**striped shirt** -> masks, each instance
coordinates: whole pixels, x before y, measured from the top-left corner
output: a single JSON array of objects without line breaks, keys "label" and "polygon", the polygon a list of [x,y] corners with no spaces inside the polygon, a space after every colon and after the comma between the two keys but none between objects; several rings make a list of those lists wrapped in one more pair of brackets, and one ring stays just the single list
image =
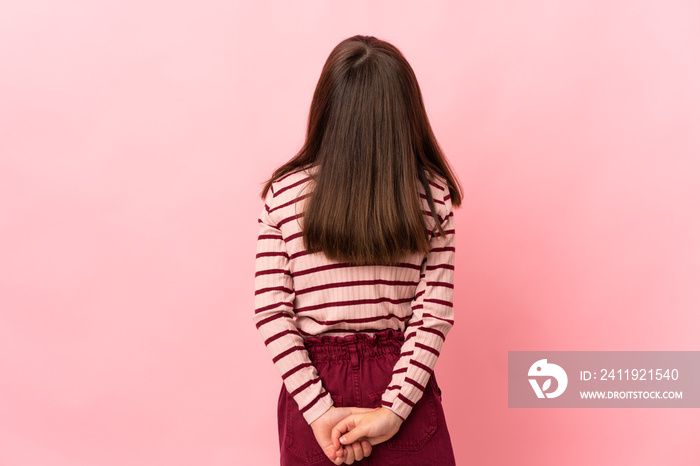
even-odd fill
[{"label": "striped shirt", "polygon": [[[309,196],[310,173],[317,166],[310,166],[287,174],[274,182],[268,192],[258,220],[259,228],[255,266],[255,307],[254,322],[286,387],[309,424],[326,412],[333,404],[330,394],[324,387],[304,345],[304,337],[322,335],[342,336],[358,332],[372,333],[389,327],[404,332],[405,339],[390,382],[382,396],[381,403],[405,420],[425,390],[447,334],[454,322],[452,299],[455,249],[455,227],[450,194],[444,177],[427,175],[437,214],[446,234],[441,236],[439,232],[430,235],[431,250],[426,255],[414,253],[406,257],[405,262],[393,266],[373,265],[360,266],[332,261],[321,252],[310,254],[304,248],[301,226],[303,219],[302,200]],[[427,231],[435,226],[423,187],[417,179]]]}]

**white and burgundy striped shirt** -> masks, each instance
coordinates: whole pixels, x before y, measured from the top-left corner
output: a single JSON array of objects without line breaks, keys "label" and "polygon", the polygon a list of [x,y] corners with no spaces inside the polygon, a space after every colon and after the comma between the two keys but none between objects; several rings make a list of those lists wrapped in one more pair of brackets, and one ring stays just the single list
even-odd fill
[{"label": "white and burgundy striped shirt", "polygon": [[[430,235],[431,250],[425,255],[417,254],[407,255],[405,262],[392,266],[374,265],[360,266],[332,261],[322,253],[308,254],[304,248],[301,226],[303,215],[300,202],[309,195],[309,175],[316,165],[287,174],[274,182],[268,193],[260,216],[255,267],[255,312],[253,320],[285,385],[309,424],[326,412],[333,404],[330,393],[326,391],[303,343],[305,337],[316,335],[342,336],[358,332],[372,333],[389,327],[406,333],[401,355],[394,368],[391,381],[382,396],[382,404],[405,420],[423,393],[441,350],[444,340],[454,321],[452,300],[455,250],[455,226],[450,195],[444,178],[427,174],[436,209],[446,235]],[[423,187],[417,179],[427,230],[431,230],[434,225]],[[302,188],[304,192],[294,201]]]}]

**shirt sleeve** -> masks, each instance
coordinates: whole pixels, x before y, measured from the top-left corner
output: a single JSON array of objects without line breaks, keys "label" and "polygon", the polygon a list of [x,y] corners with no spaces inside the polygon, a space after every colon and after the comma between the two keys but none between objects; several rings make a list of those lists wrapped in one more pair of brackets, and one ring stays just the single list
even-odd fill
[{"label": "shirt sleeve", "polygon": [[382,405],[388,408],[405,420],[422,396],[436,363],[446,336],[454,323],[453,305],[455,242],[455,226],[450,195],[448,191],[444,198],[446,212],[441,220],[445,235],[437,231],[430,238],[431,248],[422,264],[420,280],[417,286],[415,296],[411,304],[413,313],[407,324],[400,357],[394,367],[391,380],[382,396]]},{"label": "shirt sleeve", "polygon": [[294,317],[294,302],[295,296],[294,285],[283,235],[270,214],[274,193],[270,188],[258,219],[259,231],[255,264],[255,313],[253,317],[256,327],[260,333],[286,388],[296,402],[306,421],[310,424],[334,405],[330,393],[326,391],[315,367],[312,363],[302,337],[297,328]]}]

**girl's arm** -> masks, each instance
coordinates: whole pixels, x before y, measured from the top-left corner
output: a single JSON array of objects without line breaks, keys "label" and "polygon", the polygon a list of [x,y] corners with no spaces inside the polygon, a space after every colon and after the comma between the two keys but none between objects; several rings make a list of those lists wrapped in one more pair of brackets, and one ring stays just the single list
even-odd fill
[{"label": "girl's arm", "polygon": [[259,227],[255,265],[255,312],[253,319],[258,330],[262,336],[275,366],[282,377],[286,388],[295,400],[306,421],[310,424],[333,406],[331,395],[323,386],[316,369],[312,363],[293,319],[295,291],[284,240],[275,220],[270,214],[274,199],[274,191],[270,188],[258,219]]},{"label": "girl's arm", "polygon": [[422,397],[439,355],[446,336],[454,323],[453,296],[455,245],[455,225],[449,189],[443,189],[444,209],[441,216],[441,223],[446,235],[440,236],[439,230],[430,240],[431,247],[421,268],[421,276],[414,299],[411,303],[413,314],[407,324],[404,343],[401,350],[401,356],[395,365],[391,381],[382,396],[382,406],[389,408],[405,421],[414,406]]}]

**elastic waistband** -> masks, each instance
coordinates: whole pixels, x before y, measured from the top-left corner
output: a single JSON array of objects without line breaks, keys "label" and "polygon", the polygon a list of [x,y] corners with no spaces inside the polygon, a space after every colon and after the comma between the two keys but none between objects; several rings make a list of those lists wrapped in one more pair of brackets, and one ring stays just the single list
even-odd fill
[{"label": "elastic waistband", "polygon": [[337,360],[351,360],[353,353],[362,358],[368,358],[388,353],[399,354],[405,337],[403,332],[388,328],[372,334],[366,333],[356,333],[340,337],[326,335],[309,337],[303,340],[312,361]]}]

